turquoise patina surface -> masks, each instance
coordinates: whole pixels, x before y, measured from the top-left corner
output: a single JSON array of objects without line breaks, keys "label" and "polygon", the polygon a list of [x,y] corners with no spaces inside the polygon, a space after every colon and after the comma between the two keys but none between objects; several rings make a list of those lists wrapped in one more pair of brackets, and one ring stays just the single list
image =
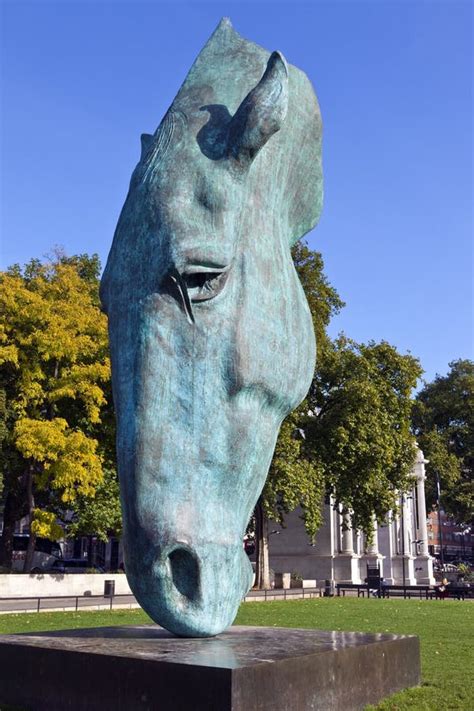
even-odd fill
[{"label": "turquoise patina surface", "polygon": [[242,544],[245,528],[265,481],[282,419],[306,396],[315,364],[315,342],[309,309],[291,259],[290,246],[317,223],[322,203],[321,122],[316,96],[306,75],[286,62],[280,53],[267,51],[237,35],[228,20],[223,20],[202,50],[155,134],[142,136],[142,152],[120,217],[101,286],[101,299],[109,318],[114,397],[118,426],[117,444],[123,513],[126,575],[139,602],[155,621],[180,636],[211,636],[231,625],[241,600],[251,586],[252,570]]}]

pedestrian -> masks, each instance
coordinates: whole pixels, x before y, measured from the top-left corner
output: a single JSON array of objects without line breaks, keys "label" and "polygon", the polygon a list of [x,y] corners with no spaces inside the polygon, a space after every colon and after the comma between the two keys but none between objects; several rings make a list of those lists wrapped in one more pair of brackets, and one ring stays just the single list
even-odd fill
[{"label": "pedestrian", "polygon": [[443,579],[441,583],[438,587],[438,597],[441,599],[445,599],[449,582],[447,578],[443,578]]}]

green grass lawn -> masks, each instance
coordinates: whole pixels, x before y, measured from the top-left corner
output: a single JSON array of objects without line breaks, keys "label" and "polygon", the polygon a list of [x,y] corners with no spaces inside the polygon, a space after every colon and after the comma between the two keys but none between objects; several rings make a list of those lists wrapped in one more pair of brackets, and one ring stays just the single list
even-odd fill
[{"label": "green grass lawn", "polygon": [[[322,599],[269,602],[250,602],[242,605],[235,624],[314,628],[333,630],[417,634],[421,641],[423,683],[421,687],[400,692],[376,707],[380,711],[399,711],[406,710],[435,711],[448,709],[474,711],[474,676],[473,672],[474,620],[474,604],[470,602],[446,601],[383,600],[355,598]],[[0,633],[31,632],[84,627],[147,623],[151,620],[140,610],[0,615]]]},{"label": "green grass lawn", "polygon": [[414,634],[420,637],[422,662],[422,687],[398,693],[376,707],[380,711],[418,710],[422,711],[438,711],[446,709],[455,709],[459,711],[474,711],[474,675],[473,671],[474,621],[474,605],[470,602],[446,601],[383,600],[359,598],[336,598],[284,602],[248,603],[241,607],[236,622],[240,624],[316,628],[332,630]]}]

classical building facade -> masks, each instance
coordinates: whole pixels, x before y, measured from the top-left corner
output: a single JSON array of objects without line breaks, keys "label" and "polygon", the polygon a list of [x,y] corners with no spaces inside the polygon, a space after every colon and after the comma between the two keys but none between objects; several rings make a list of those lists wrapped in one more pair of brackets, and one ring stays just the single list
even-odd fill
[{"label": "classical building facade", "polygon": [[362,533],[351,528],[350,515],[343,516],[330,498],[324,506],[324,523],[318,533],[314,544],[310,544],[299,512],[295,511],[286,518],[285,528],[275,525],[270,526],[271,533],[269,538],[270,566],[275,572],[289,572],[305,578],[321,581],[360,583],[367,577],[367,566],[378,566],[385,581],[389,584],[434,584],[433,560],[428,551],[428,533],[425,494],[425,460],[422,452],[418,449],[414,472],[416,484],[411,492],[400,497],[399,513],[388,512],[384,525],[378,527],[375,522],[375,535],[370,545]]}]

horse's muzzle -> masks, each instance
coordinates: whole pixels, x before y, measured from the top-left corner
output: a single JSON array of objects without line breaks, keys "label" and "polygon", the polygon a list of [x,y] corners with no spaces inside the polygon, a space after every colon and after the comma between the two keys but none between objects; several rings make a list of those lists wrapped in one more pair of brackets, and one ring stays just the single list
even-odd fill
[{"label": "horse's muzzle", "polygon": [[127,577],[139,603],[154,620],[178,636],[197,637],[214,636],[232,624],[241,601],[251,587],[253,574],[251,565],[241,543],[226,545],[220,543],[203,543],[195,546],[181,542],[175,542],[162,548],[154,561],[149,565],[134,567],[127,566]]}]

